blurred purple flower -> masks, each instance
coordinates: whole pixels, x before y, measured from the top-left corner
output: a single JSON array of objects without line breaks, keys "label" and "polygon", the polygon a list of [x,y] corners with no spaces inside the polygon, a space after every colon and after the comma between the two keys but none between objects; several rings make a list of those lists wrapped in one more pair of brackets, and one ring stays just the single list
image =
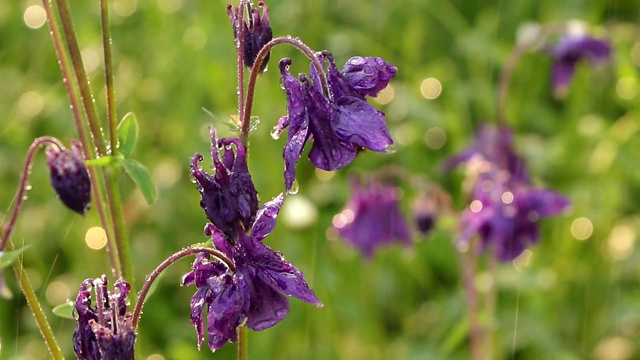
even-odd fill
[{"label": "blurred purple flower", "polygon": [[362,186],[355,181],[351,183],[353,191],[351,198],[340,213],[334,217],[333,225],[339,235],[352,245],[356,247],[368,258],[372,256],[375,249],[379,246],[399,241],[407,245],[411,243],[411,236],[409,228],[399,208],[399,194],[395,187],[372,181],[368,185]]},{"label": "blurred purple flower", "polygon": [[594,64],[603,62],[609,59],[611,51],[610,45],[607,41],[599,40],[583,34],[577,35],[573,34],[569,34],[560,39],[549,51],[550,54],[554,61],[552,73],[552,82],[555,93],[560,95],[566,92],[573,77],[578,62],[584,59],[589,61]]},{"label": "blurred purple flower", "polygon": [[526,247],[537,242],[539,237],[539,229],[538,222],[540,218],[552,216],[559,214],[568,208],[570,204],[569,199],[551,190],[533,188],[523,185],[507,186],[499,181],[493,181],[485,178],[480,183],[475,194],[475,199],[469,208],[462,213],[460,221],[462,232],[457,244],[462,248],[468,248],[473,235],[478,234],[480,238],[480,249],[491,247],[500,261],[511,261],[520,255]]},{"label": "blurred purple flower", "polygon": [[59,199],[70,209],[82,215],[89,209],[91,197],[91,183],[89,174],[82,158],[80,144],[72,140],[70,149],[60,149],[56,146],[48,146],[46,149],[47,163],[49,168],[51,183]]},{"label": "blurred purple flower", "polygon": [[323,89],[316,69],[312,66],[309,78],[302,73],[297,79],[288,71],[291,61],[287,58],[280,60],[281,81],[286,93],[288,114],[282,117],[274,129],[274,134],[279,135],[289,126],[288,139],[283,152],[285,163],[285,188],[289,190],[295,178],[295,167],[308,140],[314,141],[308,157],[317,168],[329,171],[339,169],[349,164],[362,148],[383,153],[393,142],[387,128],[384,114],[374,108],[365,101],[365,96],[374,96],[388,84],[389,80],[395,76],[396,68],[379,58],[353,58],[348,61],[343,71],[339,72],[331,55],[327,51],[316,55],[323,65],[328,62],[328,89]]},{"label": "blurred purple flower", "polygon": [[[237,42],[238,28],[242,26],[243,37],[242,41],[243,49],[243,62],[246,67],[252,68],[259,52],[265,44],[271,41],[273,36],[269,21],[268,8],[264,2],[259,1],[257,6],[263,9],[262,16],[259,9],[252,7],[250,2],[246,2],[244,6],[234,8],[231,4],[227,8],[228,15],[232,23],[235,38]],[[260,72],[265,70],[269,60],[270,52],[264,59],[260,67]],[[243,7],[247,5],[248,20],[244,20]]]},{"label": "blurred purple flower", "polygon": [[[214,128],[210,127],[211,141],[211,153],[215,175],[210,175],[199,168],[198,163],[203,160],[203,156],[197,152],[191,160],[190,171],[201,197],[200,205],[204,210],[207,217],[229,240],[233,240],[238,233],[242,233],[250,227],[255,217],[258,206],[257,191],[256,191],[249,173],[246,159],[247,155],[245,146],[237,138],[226,138],[218,139]],[[222,158],[218,152],[222,150]],[[232,147],[235,146],[235,153]]]},{"label": "blurred purple flower", "polygon": [[[126,312],[127,298],[130,288],[129,284],[120,279],[115,282],[113,293],[107,290],[107,277],[103,274],[99,279],[86,279],[81,285],[80,291],[77,297],[74,312],[78,325],[73,336],[75,353],[80,360],[134,360],[134,347],[136,335],[132,325],[132,317],[131,313]],[[92,289],[95,294],[96,305],[92,306],[91,297]]]},{"label": "blurred purple flower", "polygon": [[444,164],[445,171],[449,171],[460,164],[474,162],[480,165],[480,172],[485,172],[498,169],[506,170],[508,175],[515,180],[529,182],[529,176],[523,159],[515,153],[513,146],[513,131],[509,128],[504,126],[500,127],[485,123],[480,125],[476,131],[474,143],[462,152],[447,159]]},{"label": "blurred purple flower", "polygon": [[244,323],[252,330],[259,331],[274,326],[289,313],[289,301],[285,295],[295,297],[321,308],[322,304],[307,284],[302,273],[293,265],[285,261],[282,255],[263,244],[263,240],[273,229],[284,198],[282,194],[264,205],[259,210],[249,235],[241,233],[233,244],[229,243],[218,228],[212,224],[207,225],[204,232],[211,237],[213,244],[233,262],[235,269],[230,269],[220,260],[209,261],[209,255],[199,255],[193,265],[193,270],[185,275],[182,281],[184,285],[196,284],[197,290],[191,301],[191,321],[197,331],[199,348],[204,339],[203,322],[202,316],[206,305],[207,310],[207,332],[209,336],[209,347],[213,352],[228,342],[237,341],[236,328]]}]

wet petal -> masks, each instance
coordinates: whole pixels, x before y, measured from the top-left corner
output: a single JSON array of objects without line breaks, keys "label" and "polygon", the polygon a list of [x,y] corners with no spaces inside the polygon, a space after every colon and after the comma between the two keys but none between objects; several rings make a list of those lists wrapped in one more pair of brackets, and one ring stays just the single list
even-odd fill
[{"label": "wet petal", "polygon": [[385,119],[383,113],[375,109],[365,101],[352,97],[343,97],[338,100],[335,115],[332,119],[333,129],[340,139],[346,142],[368,149],[381,152],[386,150],[386,147],[394,143],[387,128]]}]

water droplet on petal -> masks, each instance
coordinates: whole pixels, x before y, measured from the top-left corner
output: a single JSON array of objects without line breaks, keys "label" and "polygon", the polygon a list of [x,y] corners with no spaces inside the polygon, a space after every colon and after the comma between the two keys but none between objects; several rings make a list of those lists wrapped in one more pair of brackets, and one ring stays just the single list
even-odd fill
[{"label": "water droplet on petal", "polygon": [[272,139],[277,140],[280,138],[281,132],[278,126],[274,126],[270,133]]},{"label": "water droplet on petal", "polygon": [[297,181],[297,179],[293,179],[295,180],[292,183],[291,187],[287,192],[288,194],[293,195],[297,194],[299,190],[299,184]]}]

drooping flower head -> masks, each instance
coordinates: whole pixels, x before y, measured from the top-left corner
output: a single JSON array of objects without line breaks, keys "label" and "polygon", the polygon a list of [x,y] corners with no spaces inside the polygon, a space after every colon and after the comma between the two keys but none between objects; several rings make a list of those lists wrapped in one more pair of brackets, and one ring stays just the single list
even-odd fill
[{"label": "drooping flower head", "polygon": [[551,190],[539,189],[532,186],[523,161],[515,152],[512,146],[513,132],[505,127],[498,128],[484,124],[478,131],[474,145],[461,153],[450,158],[445,164],[445,168],[450,169],[454,166],[464,162],[474,170],[469,172],[471,176],[471,193],[472,201],[470,205],[462,214],[460,219],[461,233],[458,243],[460,249],[467,249],[474,235],[478,235],[480,239],[480,249],[492,248],[500,261],[509,261],[515,259],[527,246],[537,242],[539,235],[539,227],[538,222],[540,218],[559,214],[568,208],[570,203],[567,198]]},{"label": "drooping flower head", "polygon": [[552,73],[552,80],[553,88],[556,94],[563,95],[567,91],[575,72],[577,64],[582,60],[586,60],[594,64],[605,62],[609,59],[611,51],[610,44],[606,41],[596,39],[584,34],[568,34],[560,39],[550,50],[549,52],[554,61]]},{"label": "drooping flower head", "polygon": [[204,339],[203,312],[207,309],[207,331],[209,338],[208,345],[213,352],[228,342],[237,342],[236,328],[244,324],[252,330],[259,331],[273,326],[279,322],[288,314],[289,306],[288,295],[317,306],[323,306],[306,282],[301,271],[291,264],[285,261],[282,255],[263,244],[263,240],[274,229],[277,216],[284,199],[282,194],[260,208],[249,232],[239,234],[235,242],[231,243],[225,239],[224,235],[214,224],[208,224],[204,233],[211,237],[213,244],[233,262],[233,269],[219,260],[211,260],[207,254],[198,255],[190,272],[185,275],[182,281],[184,285],[194,285],[198,288],[191,300],[191,322],[197,331],[199,348]]},{"label": "drooping flower head", "polygon": [[407,245],[411,243],[411,236],[409,227],[400,210],[398,189],[372,180],[367,184],[363,186],[356,181],[352,181],[352,196],[341,212],[334,217],[333,225],[339,235],[352,245],[359,249],[366,257],[371,257],[377,247],[398,241]]},{"label": "drooping flower head", "polygon": [[[243,38],[241,39],[243,48],[243,62],[246,67],[252,68],[259,52],[273,37],[272,30],[269,23],[268,7],[264,2],[259,1],[257,6],[263,9],[261,16],[260,9],[252,7],[250,2],[244,1],[239,8],[228,5],[227,9],[228,15],[232,23],[234,32],[234,36],[238,42],[239,27],[242,26]],[[271,53],[266,55],[260,67],[261,72],[265,70]],[[245,6],[248,14],[246,21],[243,12]]]},{"label": "drooping flower head", "polygon": [[211,155],[215,172],[212,176],[200,169],[198,163],[203,160],[203,156],[197,152],[191,160],[190,172],[201,195],[201,200],[200,204],[209,220],[231,241],[236,237],[238,233],[242,233],[252,225],[258,206],[257,193],[248,170],[246,147],[236,138],[217,138],[215,130],[212,126],[210,130],[211,140]]},{"label": "drooping flower head", "polygon": [[343,71],[338,71],[332,56],[327,52],[317,53],[318,58],[323,65],[328,64],[326,69],[328,88],[324,88],[317,70],[312,65],[309,77],[303,74],[296,78],[288,71],[291,61],[287,58],[280,60],[281,81],[286,93],[288,114],[282,117],[274,130],[274,134],[280,135],[288,126],[288,138],[283,153],[285,161],[285,188],[290,189],[295,177],[295,167],[308,140],[313,142],[309,155],[310,161],[317,167],[324,170],[337,170],[351,163],[360,150],[367,149],[383,153],[393,141],[386,126],[384,114],[367,103],[364,96],[376,96],[396,74],[396,68],[379,58],[369,58],[356,57],[348,60]]},{"label": "drooping flower head", "polygon": [[[134,348],[136,337],[132,324],[132,315],[126,311],[128,294],[131,286],[125,281],[120,279],[115,282],[113,293],[107,289],[107,277],[103,274],[100,278],[92,279],[86,279],[81,285],[75,304],[74,315],[78,324],[73,336],[74,350],[79,360],[134,360]],[[95,305],[92,304],[92,291],[94,295]]]},{"label": "drooping flower head", "polygon": [[88,171],[83,162],[81,153],[80,144],[72,140],[70,149],[61,149],[56,146],[50,146],[46,148],[47,162],[50,174],[51,183],[59,199],[70,209],[82,215],[89,209],[91,197],[91,183]]},{"label": "drooping flower head", "polygon": [[558,215],[569,207],[570,201],[562,195],[550,190],[534,188],[523,184],[503,182],[498,179],[489,180],[485,178],[480,183],[475,194],[475,198],[469,207],[461,215],[460,223],[462,231],[457,245],[463,248],[468,248],[473,236],[477,234],[480,240],[480,249],[491,247],[500,261],[510,261],[516,258],[529,246],[537,242],[539,237],[539,220],[544,217]]}]

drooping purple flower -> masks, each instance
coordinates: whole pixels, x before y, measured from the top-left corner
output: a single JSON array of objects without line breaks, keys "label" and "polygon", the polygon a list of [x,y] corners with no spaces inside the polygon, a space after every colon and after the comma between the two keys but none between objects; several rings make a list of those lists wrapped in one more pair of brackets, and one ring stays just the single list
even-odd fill
[{"label": "drooping purple flower", "polygon": [[479,126],[476,132],[474,143],[469,147],[458,154],[453,156],[446,160],[443,167],[446,171],[450,171],[455,167],[463,163],[474,161],[479,164],[482,172],[498,169],[506,170],[510,176],[519,181],[529,182],[529,177],[524,160],[520,156],[516,154],[513,145],[513,131],[507,127],[498,127],[484,123]]},{"label": "drooping purple flower", "polygon": [[51,183],[59,199],[70,209],[82,215],[89,209],[91,197],[91,183],[88,171],[83,162],[81,153],[80,144],[72,140],[70,149],[61,149],[56,146],[50,146],[46,148],[47,163],[49,168]]},{"label": "drooping purple flower", "polygon": [[341,212],[334,217],[333,225],[339,235],[352,245],[356,247],[367,257],[371,257],[376,247],[398,241],[407,245],[411,243],[411,236],[409,228],[399,208],[399,195],[396,187],[385,185],[376,181],[372,181],[365,186],[352,182],[353,193],[350,199]]},{"label": "drooping purple flower", "polygon": [[[235,37],[237,41],[239,27],[242,26],[243,37],[242,41],[243,51],[243,62],[246,67],[252,68],[259,52],[273,37],[272,30],[269,23],[268,7],[264,2],[259,1],[257,6],[263,9],[261,17],[260,10],[251,6],[250,2],[246,2],[243,6],[234,8],[231,4],[227,8],[228,15],[232,23]],[[264,71],[269,61],[270,52],[265,57],[260,67],[260,72]],[[248,17],[245,21],[243,12],[245,6],[247,6]]]},{"label": "drooping purple flower", "polygon": [[212,351],[219,349],[224,343],[237,341],[236,328],[246,322],[246,326],[255,331],[260,331],[275,325],[288,314],[289,302],[286,296],[291,296],[320,307],[321,303],[307,284],[301,271],[291,264],[285,261],[282,255],[263,244],[263,239],[274,229],[277,215],[284,199],[282,194],[260,208],[249,233],[240,233],[233,244],[227,241],[223,233],[214,224],[208,224],[204,232],[211,237],[213,244],[231,260],[236,269],[231,269],[220,260],[210,260],[208,255],[199,255],[193,265],[193,270],[183,277],[183,285],[196,285],[197,289],[191,301],[191,321],[197,331],[199,348],[204,339],[203,310],[207,309],[207,332],[209,336],[209,346]]},{"label": "drooping purple flower", "polygon": [[200,169],[198,163],[203,160],[203,156],[197,152],[191,160],[190,172],[201,195],[201,200],[200,204],[209,220],[230,240],[234,239],[237,233],[242,233],[252,225],[258,206],[257,191],[256,191],[249,173],[246,159],[247,155],[245,146],[237,138],[217,138],[215,130],[212,126],[210,130],[211,140],[211,155],[215,172],[212,176]]},{"label": "drooping purple flower", "polygon": [[582,60],[587,60],[594,64],[601,63],[609,59],[611,51],[610,45],[607,41],[599,40],[583,34],[577,35],[573,34],[569,34],[560,39],[550,50],[550,54],[554,61],[552,73],[552,82],[554,91],[558,94],[562,94],[566,92],[574,75],[577,64]]},{"label": "drooping purple flower", "polygon": [[[74,312],[78,325],[73,336],[74,350],[78,359],[83,360],[134,360],[134,347],[136,336],[132,324],[132,315],[126,311],[128,294],[131,286],[125,281],[120,279],[115,282],[113,292],[107,290],[107,277],[103,274],[100,278],[92,279],[86,279],[81,285],[76,301]],[[95,305],[92,305],[91,295],[93,290],[95,297]]]},{"label": "drooping purple flower", "polygon": [[366,103],[365,96],[374,96],[385,87],[396,72],[396,68],[379,58],[351,58],[342,72],[338,71],[332,56],[327,52],[316,54],[322,64],[328,63],[327,74],[328,88],[323,88],[317,70],[312,66],[309,78],[302,73],[297,79],[288,71],[291,61],[285,58],[280,61],[281,81],[286,93],[288,114],[281,118],[274,130],[274,134],[280,134],[289,126],[287,143],[283,152],[285,160],[285,188],[290,189],[295,177],[295,167],[307,141],[314,141],[308,157],[316,167],[325,170],[337,170],[349,164],[362,148],[383,153],[393,141],[386,126],[384,114]]},{"label": "drooping purple flower", "polygon": [[539,220],[543,217],[553,216],[561,213],[569,207],[570,201],[565,197],[551,190],[533,188],[528,186],[515,183],[503,183],[497,179],[492,180],[485,178],[477,188],[475,199],[467,210],[463,212],[460,220],[462,232],[458,242],[458,246],[468,247],[472,237],[477,234],[480,239],[481,249],[491,247],[500,261],[510,261],[516,258],[529,246],[537,242],[539,237]]}]

